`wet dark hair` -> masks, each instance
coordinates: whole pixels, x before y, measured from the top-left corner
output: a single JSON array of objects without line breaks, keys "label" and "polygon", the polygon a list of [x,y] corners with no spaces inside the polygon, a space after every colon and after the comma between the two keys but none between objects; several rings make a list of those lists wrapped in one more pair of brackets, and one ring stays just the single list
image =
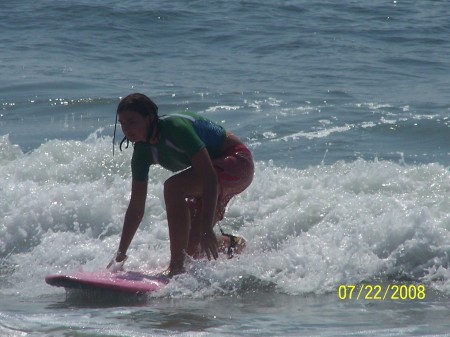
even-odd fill
[{"label": "wet dark hair", "polygon": [[[152,115],[154,116],[154,120],[150,125],[148,132],[148,137],[147,141],[149,140],[158,124],[158,107],[150,98],[143,94],[139,93],[134,93],[125,97],[119,102],[116,113],[113,141],[113,156],[114,154],[114,148],[118,117],[118,113],[129,111],[134,111],[145,117]],[[127,137],[124,137],[120,143],[119,148],[122,152],[122,144],[126,141],[127,143],[125,148],[128,148],[129,144],[129,141]]]}]

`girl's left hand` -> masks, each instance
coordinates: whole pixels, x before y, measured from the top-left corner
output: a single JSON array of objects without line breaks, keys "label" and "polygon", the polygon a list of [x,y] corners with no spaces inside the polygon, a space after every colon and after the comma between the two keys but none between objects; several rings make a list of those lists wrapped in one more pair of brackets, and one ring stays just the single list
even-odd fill
[{"label": "girl's left hand", "polygon": [[115,273],[119,271],[123,271],[124,270],[123,267],[127,259],[127,255],[123,253],[119,252],[117,252],[114,256],[109,263],[106,268],[112,272]]},{"label": "girl's left hand", "polygon": [[218,257],[218,244],[216,236],[213,230],[209,229],[204,232],[201,237],[200,242],[202,250],[207,254],[208,260],[211,260],[211,256],[215,259],[219,258]]}]

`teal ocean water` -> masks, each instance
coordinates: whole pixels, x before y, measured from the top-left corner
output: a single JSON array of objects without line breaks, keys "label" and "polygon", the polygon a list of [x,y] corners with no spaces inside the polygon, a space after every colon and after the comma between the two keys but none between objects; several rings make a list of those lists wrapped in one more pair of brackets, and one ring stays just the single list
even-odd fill
[{"label": "teal ocean water", "polygon": [[[450,289],[450,59],[450,8],[445,1],[208,1],[17,1],[5,0],[0,11],[0,230],[0,336],[11,336],[411,336],[447,336]],[[225,230],[243,234],[250,244],[239,258],[191,262],[186,274],[175,278],[161,293],[143,298],[118,299],[67,297],[62,289],[47,286],[43,278],[50,273],[104,269],[117,247],[131,182],[130,163],[131,149],[111,155],[115,110],[120,98],[132,92],[144,92],[156,101],[162,114],[190,110],[221,123],[247,143],[255,156],[256,172],[251,187],[232,202],[221,225]],[[169,246],[162,186],[171,173],[152,166],[145,217],[129,252],[128,269],[161,270],[169,263]]]}]

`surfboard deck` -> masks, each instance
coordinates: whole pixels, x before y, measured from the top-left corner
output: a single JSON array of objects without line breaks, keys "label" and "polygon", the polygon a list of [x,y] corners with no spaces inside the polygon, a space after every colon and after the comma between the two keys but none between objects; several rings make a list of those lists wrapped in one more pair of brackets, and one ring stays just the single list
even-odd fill
[{"label": "surfboard deck", "polygon": [[133,271],[111,272],[106,270],[98,272],[82,272],[71,274],[63,274],[49,275],[45,277],[46,283],[53,286],[63,287],[67,290],[77,289],[82,290],[105,290],[122,293],[133,294],[142,294],[154,292],[159,290],[163,287],[168,284],[170,279],[168,277],[152,275],[151,273],[145,273],[137,271]]}]

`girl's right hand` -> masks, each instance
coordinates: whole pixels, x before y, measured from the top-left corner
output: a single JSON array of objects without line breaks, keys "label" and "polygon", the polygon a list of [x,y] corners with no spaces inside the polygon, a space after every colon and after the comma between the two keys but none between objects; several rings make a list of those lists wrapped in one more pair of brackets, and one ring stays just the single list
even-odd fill
[{"label": "girl's right hand", "polygon": [[218,257],[218,245],[217,238],[213,230],[212,229],[205,231],[202,235],[200,241],[201,246],[202,250],[206,253],[208,260],[211,260],[211,258],[217,259]]}]

